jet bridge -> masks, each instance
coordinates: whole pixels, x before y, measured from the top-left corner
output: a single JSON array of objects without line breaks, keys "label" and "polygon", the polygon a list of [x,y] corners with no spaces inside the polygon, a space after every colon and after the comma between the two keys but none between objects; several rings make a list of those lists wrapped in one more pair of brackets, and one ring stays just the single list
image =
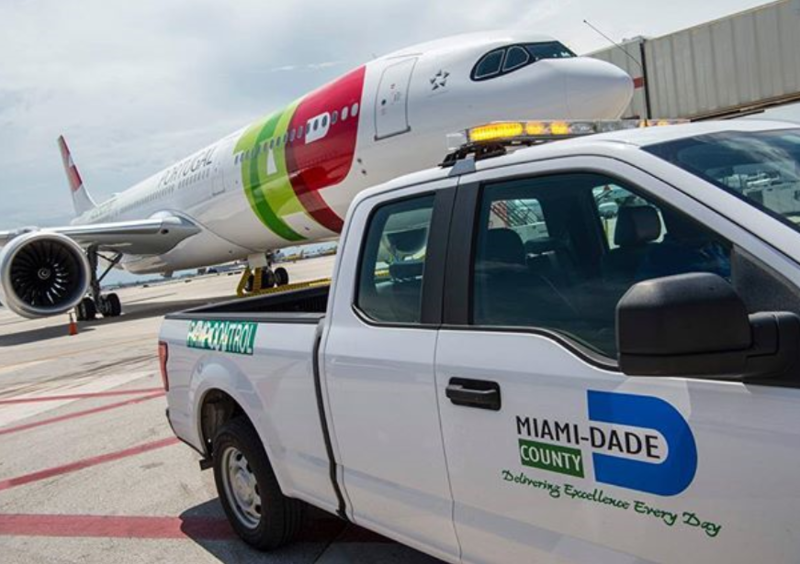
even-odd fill
[{"label": "jet bridge", "polygon": [[761,111],[767,108],[800,100],[800,0],[782,0],[653,39],[640,37],[587,55],[617,65],[634,78],[635,94],[623,118],[684,118],[694,120],[735,117]]}]

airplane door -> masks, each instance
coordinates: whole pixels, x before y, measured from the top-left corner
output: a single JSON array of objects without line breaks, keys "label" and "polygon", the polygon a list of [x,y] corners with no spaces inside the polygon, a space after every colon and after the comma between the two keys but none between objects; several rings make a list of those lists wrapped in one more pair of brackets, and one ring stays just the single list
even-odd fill
[{"label": "airplane door", "polygon": [[375,126],[376,130],[375,139],[378,140],[411,131],[408,119],[408,94],[411,77],[417,58],[413,57],[400,60],[385,68],[379,84],[375,107]]}]

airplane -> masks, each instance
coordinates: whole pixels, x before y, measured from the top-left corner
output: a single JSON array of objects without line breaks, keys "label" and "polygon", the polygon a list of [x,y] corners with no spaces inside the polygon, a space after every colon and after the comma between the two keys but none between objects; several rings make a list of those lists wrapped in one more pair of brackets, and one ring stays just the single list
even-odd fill
[{"label": "airplane", "polygon": [[[0,231],[0,301],[17,314],[31,318],[64,313],[75,308],[79,320],[119,316],[122,310],[117,294],[103,292],[100,283],[113,266],[135,274],[166,273],[241,260],[265,270],[267,286],[288,284],[286,269],[272,267],[273,252],[288,246],[335,239],[340,233],[347,207],[359,191],[407,173],[437,165],[448,151],[447,136],[477,124],[506,119],[618,119],[632,98],[633,82],[624,71],[606,62],[577,56],[553,37],[522,31],[496,31],[461,35],[412,46],[370,61],[276,111],[202,149],[99,204],[89,194],[62,136],[58,141],[77,218],[68,226]],[[101,258],[109,264],[100,274]]]}]

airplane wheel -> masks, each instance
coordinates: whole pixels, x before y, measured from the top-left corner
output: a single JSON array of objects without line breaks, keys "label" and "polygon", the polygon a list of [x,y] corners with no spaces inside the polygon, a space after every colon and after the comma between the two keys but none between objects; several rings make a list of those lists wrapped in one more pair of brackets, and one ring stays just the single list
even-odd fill
[{"label": "airplane wheel", "polygon": [[247,293],[252,292],[255,284],[255,277],[252,273],[248,277],[244,287],[244,289]]},{"label": "airplane wheel", "polygon": [[262,288],[265,289],[273,288],[276,284],[276,274],[271,269],[267,269],[262,272]]},{"label": "airplane wheel", "polygon": [[278,267],[274,272],[277,285],[282,286],[289,284],[289,275],[287,270],[282,267]]},{"label": "airplane wheel", "polygon": [[76,316],[78,321],[87,321],[96,319],[97,309],[95,303],[91,298],[85,297],[76,307]]},{"label": "airplane wheel", "polygon": [[107,316],[111,317],[115,317],[120,316],[122,311],[121,307],[121,303],[119,298],[117,294],[111,293],[106,296],[108,312]]}]

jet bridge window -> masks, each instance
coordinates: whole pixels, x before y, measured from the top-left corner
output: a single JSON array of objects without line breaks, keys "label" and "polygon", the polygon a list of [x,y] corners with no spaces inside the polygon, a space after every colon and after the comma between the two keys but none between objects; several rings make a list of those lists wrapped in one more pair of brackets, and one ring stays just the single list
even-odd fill
[{"label": "jet bridge window", "polygon": [[382,323],[419,323],[421,318],[422,285],[428,238],[434,203],[434,196],[430,195],[384,205],[376,209],[370,220],[365,244],[360,261],[359,285],[356,303],[358,310],[371,319]]}]

